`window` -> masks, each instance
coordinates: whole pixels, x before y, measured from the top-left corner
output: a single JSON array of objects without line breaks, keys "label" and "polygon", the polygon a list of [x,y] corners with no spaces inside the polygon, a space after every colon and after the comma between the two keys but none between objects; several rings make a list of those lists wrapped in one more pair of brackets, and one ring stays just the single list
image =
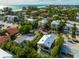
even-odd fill
[{"label": "window", "polygon": [[44,46],[43,48],[48,50],[49,48]]},{"label": "window", "polygon": [[50,43],[49,41],[48,44]]},{"label": "window", "polygon": [[44,41],[43,39],[42,41]]}]

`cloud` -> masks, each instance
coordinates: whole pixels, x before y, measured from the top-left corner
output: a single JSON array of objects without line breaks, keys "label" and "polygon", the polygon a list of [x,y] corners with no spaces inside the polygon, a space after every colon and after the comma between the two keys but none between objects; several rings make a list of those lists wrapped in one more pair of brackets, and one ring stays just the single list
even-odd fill
[{"label": "cloud", "polygon": [[64,4],[69,5],[70,4],[75,5],[79,5],[79,0],[0,0],[0,5],[13,5],[26,4]]},{"label": "cloud", "polygon": [[23,4],[37,4],[38,2],[38,0],[0,0],[0,4],[3,5],[10,5]]}]

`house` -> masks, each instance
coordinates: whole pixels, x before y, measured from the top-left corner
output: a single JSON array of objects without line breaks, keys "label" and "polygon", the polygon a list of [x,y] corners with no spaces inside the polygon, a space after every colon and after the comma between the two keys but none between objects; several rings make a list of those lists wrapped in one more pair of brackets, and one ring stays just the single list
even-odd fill
[{"label": "house", "polygon": [[57,21],[52,21],[51,24],[51,28],[57,30],[59,23],[60,25],[60,20],[55,20]]},{"label": "house", "polygon": [[7,52],[2,49],[0,49],[0,58],[12,58],[14,56],[8,52]]},{"label": "house", "polygon": [[46,18],[42,19],[42,20],[38,22],[38,26],[43,26],[47,24],[48,23],[48,19]]},{"label": "house", "polygon": [[38,19],[35,19],[31,16],[25,16],[25,20],[30,21],[28,22],[33,22],[37,20]]},{"label": "house", "polygon": [[[65,55],[64,57],[69,58],[70,57],[79,58],[79,45],[78,47],[79,43],[78,45],[76,44],[74,44],[70,42],[65,42],[62,47],[60,52],[62,56]],[[69,56],[68,57],[68,55],[69,55]]]},{"label": "house", "polygon": [[70,34],[72,30],[72,28],[74,25],[75,24],[76,24],[76,28],[77,28],[76,34],[79,34],[79,23],[77,22],[71,21],[67,21],[66,26],[66,28],[70,28],[68,30]]},{"label": "house", "polygon": [[66,23],[66,25],[64,29],[64,32],[67,33],[72,33],[72,29],[73,25],[71,24]]},{"label": "house", "polygon": [[[79,23],[77,22],[71,21],[67,20],[69,21],[66,21],[66,25],[64,29],[64,32],[67,33],[72,33],[72,28],[74,25],[75,24],[76,24],[76,28],[77,28],[76,34],[79,34]],[[51,27],[53,30],[57,30],[59,23],[60,25],[60,20],[55,20],[57,21],[52,21],[51,23]]]},{"label": "house", "polygon": [[9,41],[10,37],[9,39],[9,36],[5,35],[1,36],[0,37],[0,44],[2,44],[7,41]]},{"label": "house", "polygon": [[76,21],[79,21],[79,16],[76,16]]},{"label": "house", "polygon": [[59,16],[56,14],[54,15],[52,16],[54,17]]},{"label": "house", "polygon": [[52,46],[56,38],[56,35],[54,34],[48,34],[50,35],[45,35],[37,42],[38,46],[37,44],[38,49],[38,53],[42,52],[49,53]]},{"label": "house", "polygon": [[34,19],[30,18],[26,19],[31,22],[36,21]]},{"label": "house", "polygon": [[5,14],[1,8],[0,11],[0,15],[4,15]]},{"label": "house", "polygon": [[27,20],[28,17],[29,19],[29,15],[24,15],[24,19]]},{"label": "house", "polygon": [[77,27],[76,35],[79,35],[79,26],[75,26]]},{"label": "house", "polygon": [[35,38],[35,34],[32,34],[28,33],[30,34],[20,36],[15,39],[17,40],[13,41],[19,44],[21,44],[25,42],[26,41],[31,41]]},{"label": "house", "polygon": [[5,18],[6,21],[10,23],[18,22],[19,19],[18,16],[10,15],[6,15]]},{"label": "house", "polygon": [[18,33],[18,31],[17,27],[11,27],[7,28],[6,32],[7,30],[7,32],[10,36],[14,35]]},{"label": "house", "polygon": [[79,16],[79,12],[77,12],[76,15]]},{"label": "house", "polygon": [[1,29],[7,29],[9,27],[18,27],[18,25],[17,24],[9,23],[1,21],[0,20],[0,25]]}]

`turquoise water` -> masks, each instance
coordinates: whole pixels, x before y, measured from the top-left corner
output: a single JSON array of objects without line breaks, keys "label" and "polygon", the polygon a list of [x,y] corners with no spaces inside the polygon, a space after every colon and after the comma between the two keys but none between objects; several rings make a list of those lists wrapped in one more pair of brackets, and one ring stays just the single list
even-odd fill
[{"label": "turquoise water", "polygon": [[40,7],[49,6],[46,4],[37,4],[33,5],[11,5],[7,7],[10,7],[14,10],[19,10],[23,8],[21,7],[26,7],[27,8],[29,6],[35,6]]},{"label": "turquoise water", "polygon": [[[36,6],[46,6],[51,4],[51,5],[79,5],[79,0],[23,0],[23,1],[20,0],[17,0],[18,1],[16,4],[15,0],[10,0],[10,2],[8,3],[9,5],[8,6],[11,7],[13,10],[21,9],[24,6],[27,7],[28,5],[36,5]],[[14,1],[14,4],[13,1]],[[10,4],[10,3],[12,3]],[[12,1],[12,2],[11,2]],[[21,2],[20,1],[21,1]],[[24,1],[24,2],[23,1]],[[1,2],[0,3],[1,3]],[[0,4],[1,5],[1,4]],[[4,4],[3,5],[4,5]]]}]

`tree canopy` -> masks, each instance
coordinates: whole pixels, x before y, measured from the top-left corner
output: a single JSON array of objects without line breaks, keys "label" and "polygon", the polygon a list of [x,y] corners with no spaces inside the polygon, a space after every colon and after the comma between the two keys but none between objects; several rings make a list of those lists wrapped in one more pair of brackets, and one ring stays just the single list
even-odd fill
[{"label": "tree canopy", "polygon": [[25,34],[29,33],[32,28],[32,25],[28,24],[21,26],[19,30],[21,34]]}]

